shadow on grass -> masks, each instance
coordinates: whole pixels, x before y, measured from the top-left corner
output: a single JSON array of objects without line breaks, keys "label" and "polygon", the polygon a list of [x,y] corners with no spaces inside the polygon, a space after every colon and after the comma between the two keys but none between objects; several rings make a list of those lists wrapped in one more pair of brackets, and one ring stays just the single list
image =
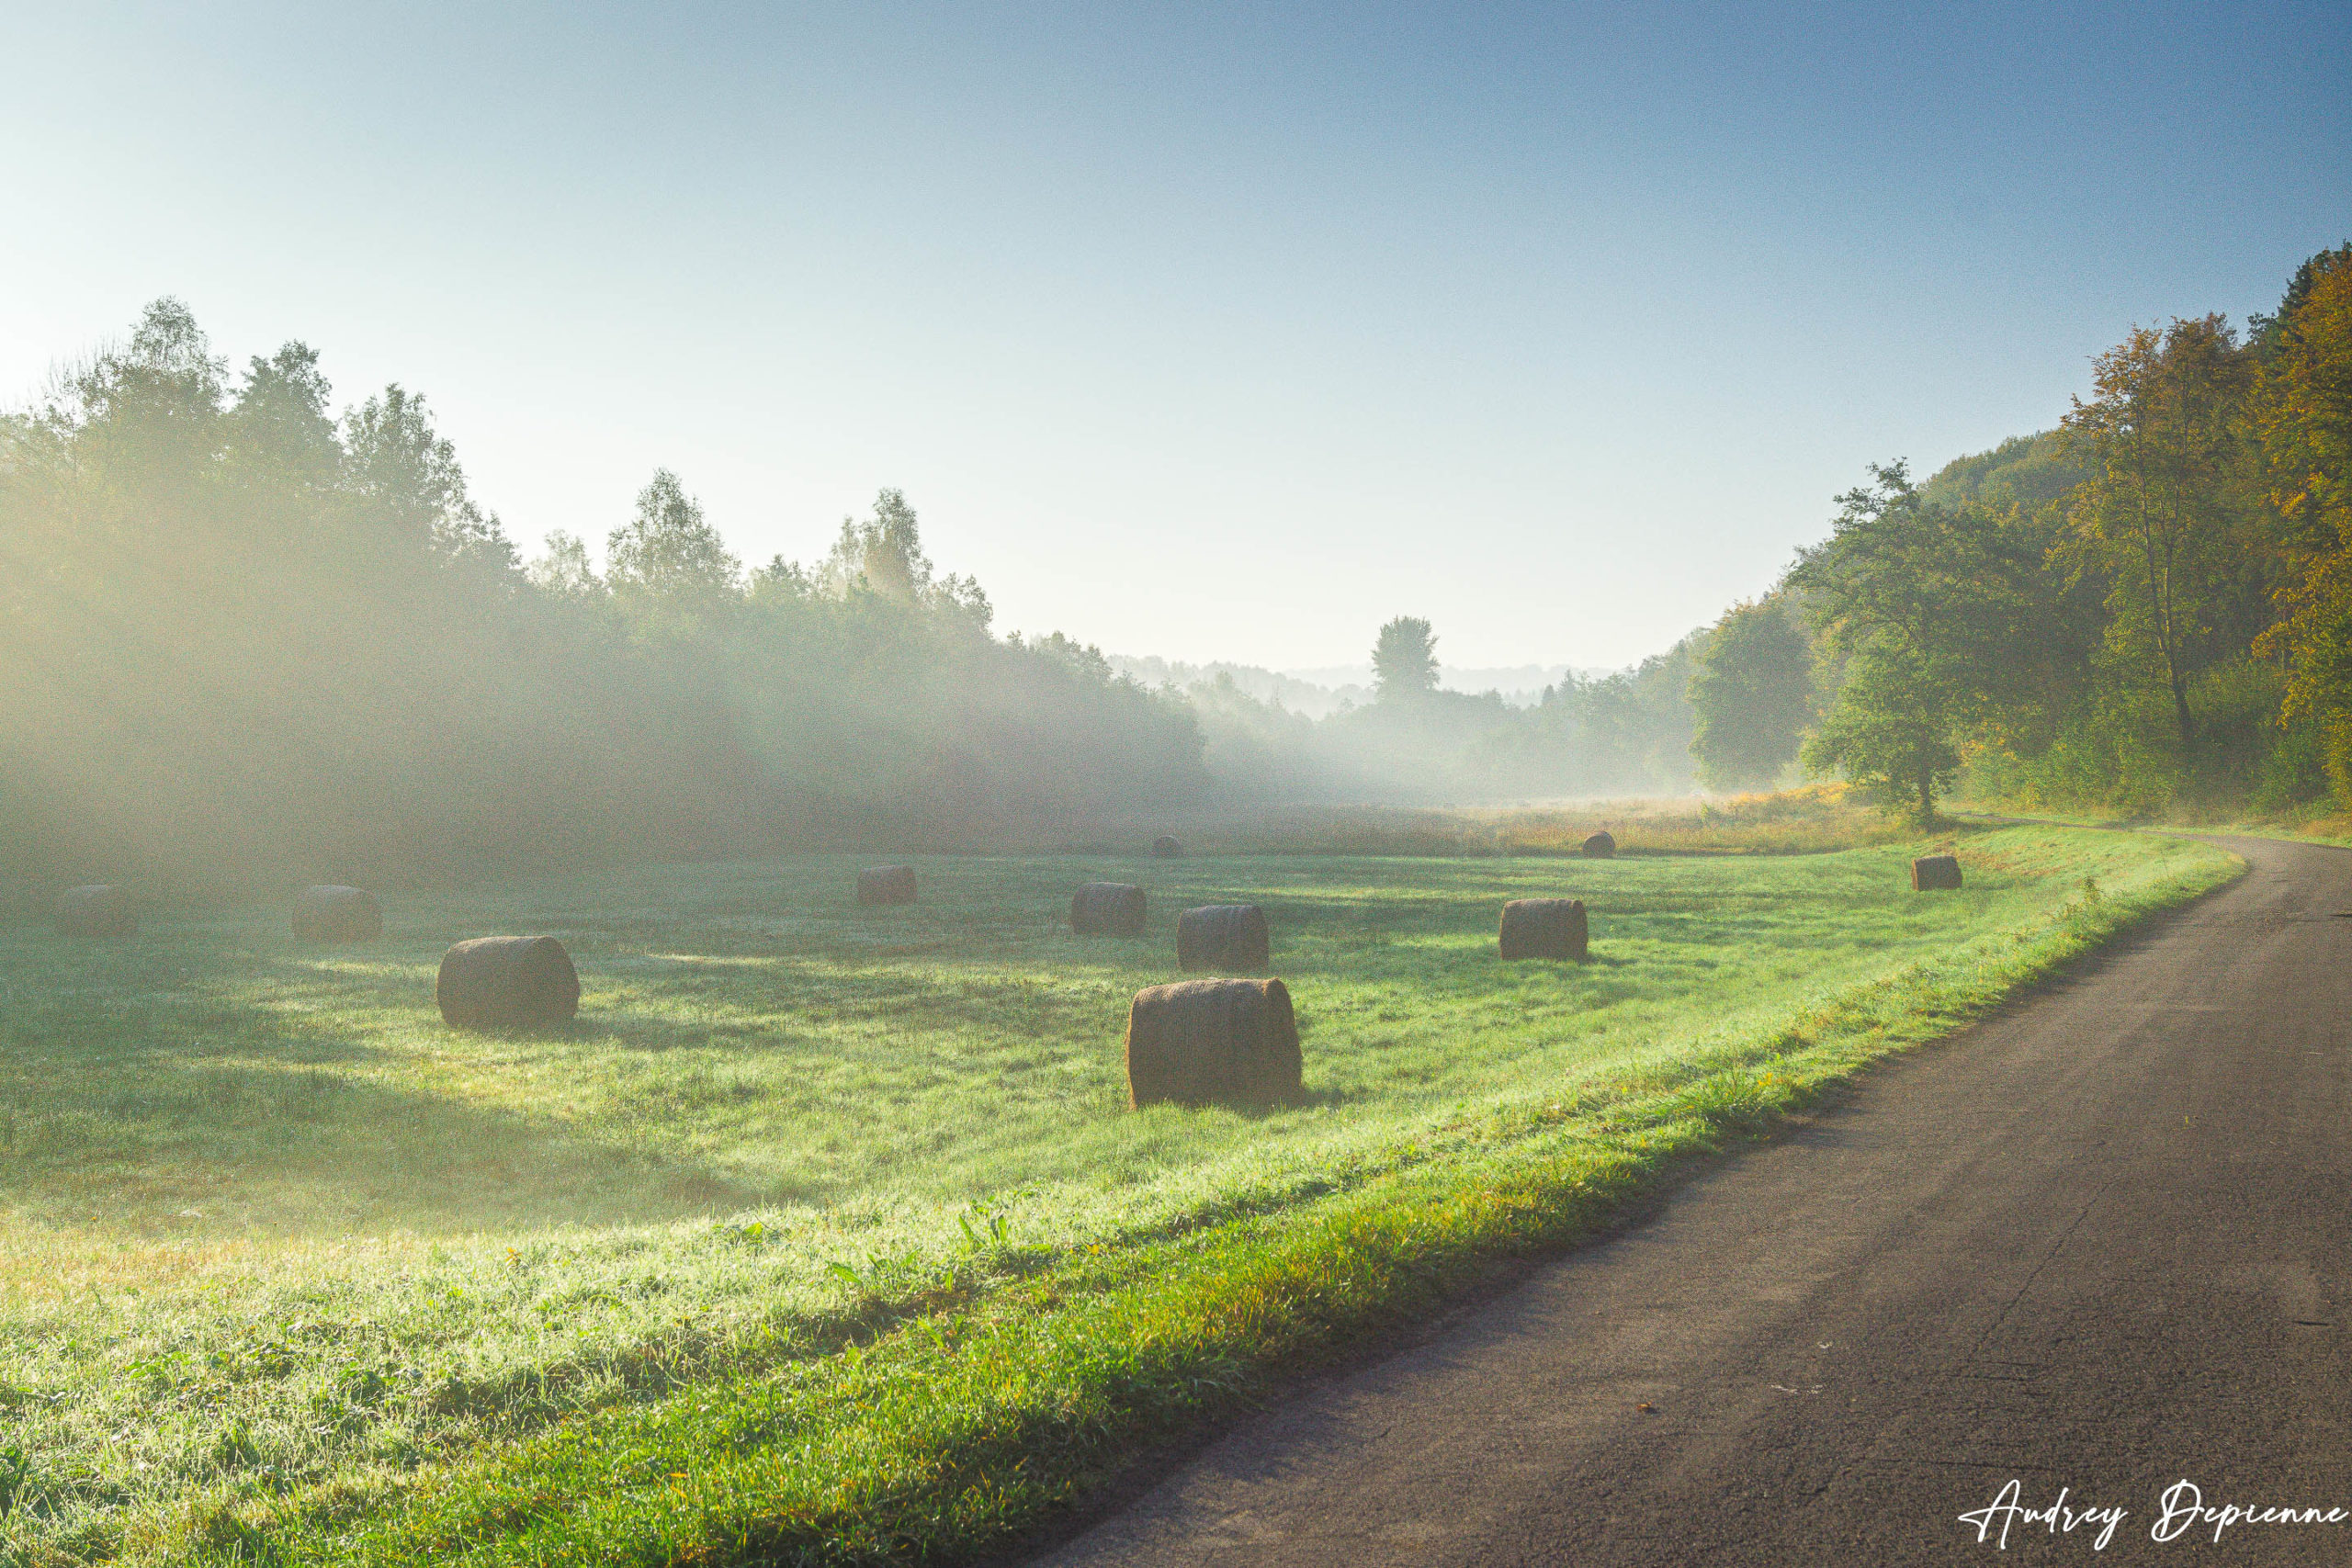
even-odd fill
[{"label": "shadow on grass", "polygon": [[[615,1122],[579,1114],[558,1062],[546,1103],[523,1108],[483,1102],[417,1079],[417,1060],[311,1007],[284,1003],[321,977],[310,967],[235,958],[235,980],[277,985],[268,1003],[229,995],[230,956],[212,974],[184,961],[174,998],[123,1004],[81,989],[50,994],[0,1028],[0,1204],[29,1219],[189,1234],[188,1219],[271,1235],[333,1235],[398,1228],[436,1235],[494,1228],[660,1222],[792,1201],[797,1193],[747,1180]],[[463,1075],[467,1049],[610,1042],[616,1031],[594,1019],[555,1028],[473,1034],[444,1030],[436,1017],[424,1026],[447,1038],[427,1066]],[[361,980],[357,1006],[406,991]]]}]

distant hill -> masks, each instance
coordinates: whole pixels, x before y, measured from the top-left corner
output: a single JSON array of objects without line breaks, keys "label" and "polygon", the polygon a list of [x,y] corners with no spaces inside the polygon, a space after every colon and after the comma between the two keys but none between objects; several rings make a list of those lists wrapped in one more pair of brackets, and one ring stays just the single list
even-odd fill
[{"label": "distant hill", "polygon": [[[1440,663],[1440,684],[1442,689],[1477,694],[1491,691],[1498,693],[1509,705],[1529,706],[1540,702],[1543,690],[1572,673],[1589,680],[1610,672],[1595,670],[1576,670],[1566,665],[1524,665],[1513,667],[1456,667]],[[1373,679],[1372,666],[1365,664],[1289,670],[1283,672],[1286,677],[1338,690],[1360,688],[1369,692]]]},{"label": "distant hill", "polygon": [[[1154,657],[1113,654],[1107,659],[1114,671],[1153,686],[1171,683],[1182,686],[1227,674],[1247,695],[1314,718],[1325,717],[1349,705],[1362,706],[1373,699],[1373,672],[1369,663],[1281,671],[1225,661],[1196,664]],[[1532,707],[1541,701],[1543,691],[1571,673],[1588,681],[1610,674],[1610,671],[1572,669],[1569,665],[1530,665],[1470,669],[1441,666],[1441,688],[1475,694],[1496,691],[1510,706]]]},{"label": "distant hill", "polygon": [[1106,657],[1112,671],[1153,687],[1170,684],[1184,688],[1228,675],[1238,689],[1257,701],[1278,705],[1288,711],[1313,718],[1326,717],[1350,704],[1362,705],[1371,700],[1367,668],[1365,683],[1334,687],[1261,667],[1221,661],[1196,664],[1156,657],[1113,654]]}]

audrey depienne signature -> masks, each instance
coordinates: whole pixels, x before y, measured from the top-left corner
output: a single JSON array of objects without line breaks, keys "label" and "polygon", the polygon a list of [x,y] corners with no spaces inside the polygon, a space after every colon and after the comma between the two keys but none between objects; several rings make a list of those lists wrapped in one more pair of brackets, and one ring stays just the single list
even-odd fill
[{"label": "audrey depienne signature", "polygon": [[[2207,1502],[2199,1485],[2182,1478],[2162,1491],[2149,1525],[2149,1537],[2159,1544],[2190,1538],[2219,1542],[2226,1530],[2244,1526],[2290,1527],[2340,1526],[2352,1521],[2352,1510],[2341,1506],[2263,1505],[2240,1502]],[[1976,1541],[2007,1549],[2013,1532],[2087,1536],[2092,1551],[2107,1548],[2132,1510],[2074,1501],[2070,1488],[2062,1486],[2052,1501],[2038,1506],[2026,1498],[2020,1480],[2010,1479],[1986,1506],[1958,1516],[1961,1523],[1976,1527]]]}]

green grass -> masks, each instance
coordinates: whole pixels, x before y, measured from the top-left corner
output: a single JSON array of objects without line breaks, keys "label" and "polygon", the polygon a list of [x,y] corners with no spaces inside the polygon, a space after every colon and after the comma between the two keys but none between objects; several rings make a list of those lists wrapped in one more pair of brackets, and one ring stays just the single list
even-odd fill
[{"label": "green grass", "polygon": [[2060,824],[2245,837],[2352,848],[2352,818],[2335,812],[2330,803],[2316,803],[2271,814],[2199,815],[2192,809],[2178,808],[2160,818],[2141,818],[2120,820],[2105,814],[2054,810],[2034,806],[2005,807],[1997,803],[1973,803],[1953,812],[1957,818],[1980,821],[2021,820]]},{"label": "green grass", "polygon": [[[1811,856],[1547,861],[1278,857],[1149,863],[1084,857],[922,860],[922,905],[856,909],[849,859],[645,870],[392,902],[386,942],[336,953],[295,949],[276,910],[166,922],[128,944],[74,946],[20,926],[0,939],[0,1560],[647,1562],[953,1560],[1034,1529],[1144,1444],[1232,1409],[1274,1378],[1437,1301],[1498,1258],[1574,1240],[1664,1163],[1745,1134],[1878,1053],[1940,1032],[2138,914],[2221,881],[2229,858],[2181,840],[2022,828],[1969,837],[1963,893],[1910,895],[1900,844]],[[1173,915],[1190,902],[1261,901],[1300,1011],[1309,1103],[1282,1111],[1125,1110],[1118,1046],[1127,997],[1171,976]],[[537,1036],[457,1036],[430,1010],[432,964],[455,936],[526,929],[563,936],[587,987],[579,1026]],[[1562,890],[1592,906],[1594,962],[1571,968],[1493,959],[1499,901]],[[1098,875],[1145,882],[1154,897],[1145,939],[1078,941],[1063,929],[1069,887]]]}]

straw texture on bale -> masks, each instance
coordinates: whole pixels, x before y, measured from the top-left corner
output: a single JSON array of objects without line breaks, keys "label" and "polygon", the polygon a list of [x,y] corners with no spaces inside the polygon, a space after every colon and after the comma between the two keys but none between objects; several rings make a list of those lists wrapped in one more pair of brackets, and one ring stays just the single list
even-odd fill
[{"label": "straw texture on bale", "polygon": [[1915,891],[1956,890],[1962,886],[1961,866],[1954,856],[1948,854],[1914,859],[1911,866],[1912,886]]},{"label": "straw texture on bale", "polygon": [[1182,853],[1182,846],[1179,840],[1170,836],[1162,835],[1153,840],[1152,853],[1155,858],[1178,858]]},{"label": "straw texture on bale", "polygon": [[1202,979],[1159,986],[1137,992],[1132,1002],[1125,1050],[1133,1109],[1165,1101],[1182,1104],[1234,1103],[1261,1105],[1295,1103],[1303,1098],[1301,1054],[1291,998],[1282,979]]},{"label": "straw texture on bale", "polygon": [[1260,970],[1270,965],[1269,926],[1261,908],[1254,905],[1203,906],[1181,913],[1177,931],[1178,964],[1183,970]]},{"label": "straw texture on bale", "polygon": [[291,915],[292,932],[297,940],[311,942],[371,941],[382,936],[383,923],[379,906],[372,893],[346,886],[322,885],[307,887],[296,899]]},{"label": "straw texture on bale", "polygon": [[485,1029],[541,1026],[569,1021],[576,1015],[581,989],[576,969],[561,943],[552,937],[486,937],[461,942],[449,948],[441,962],[435,995],[445,1022],[455,1028]]},{"label": "straw texture on bale", "polygon": [[1532,959],[1582,961],[1588,956],[1589,930],[1586,908],[1578,899],[1544,898],[1509,901],[1503,908],[1499,935],[1499,957],[1505,960]]},{"label": "straw texture on bale", "polygon": [[1140,887],[1125,884],[1092,882],[1082,885],[1072,897],[1070,920],[1075,934],[1142,935],[1146,921],[1146,895]]},{"label": "straw texture on bale", "polygon": [[917,900],[916,873],[910,865],[891,865],[865,869],[858,874],[857,901],[860,905],[911,904]]},{"label": "straw texture on bale", "polygon": [[1600,859],[1612,858],[1617,850],[1617,844],[1612,835],[1604,829],[1588,837],[1583,842],[1581,852],[1584,857]]},{"label": "straw texture on bale", "polygon": [[88,938],[129,937],[138,932],[138,913],[126,890],[114,885],[96,885],[71,888],[60,896],[56,912],[56,927],[61,935]]}]

